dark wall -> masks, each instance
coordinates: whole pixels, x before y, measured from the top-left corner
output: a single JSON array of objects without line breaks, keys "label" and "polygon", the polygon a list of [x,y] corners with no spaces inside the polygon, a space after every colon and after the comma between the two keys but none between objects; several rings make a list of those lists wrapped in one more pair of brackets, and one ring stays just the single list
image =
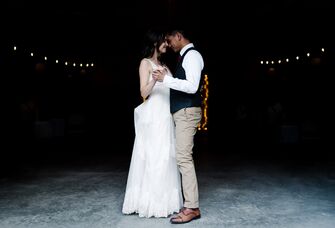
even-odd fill
[{"label": "dark wall", "polygon": [[[213,4],[197,5],[188,8],[187,2],[167,6],[163,2],[148,1],[146,6],[139,3],[129,6],[124,2],[112,8],[104,8],[100,5],[62,8],[62,4],[53,7],[24,3],[16,10],[11,4],[8,12],[2,14],[2,23],[10,18],[9,23],[4,23],[3,34],[6,34],[1,53],[1,63],[6,94],[4,132],[11,149],[25,147],[34,149],[28,153],[20,149],[13,152],[4,152],[5,156],[18,157],[55,157],[60,154],[77,156],[85,153],[92,154],[106,153],[118,154],[120,148],[130,155],[134,138],[133,119],[133,110],[140,102],[138,69],[141,40],[146,29],[152,26],[167,27],[181,20],[196,36],[194,42],[204,57],[209,78],[209,131],[201,136],[210,138],[206,147],[213,153],[222,151],[229,154],[268,155],[267,148],[295,145],[308,145],[303,150],[297,149],[292,153],[300,157],[309,145],[324,147],[332,142],[332,90],[330,81],[333,71],[334,50],[330,49],[319,65],[306,62],[275,67],[274,72],[259,64],[259,56],[270,58],[287,54],[292,55],[305,50],[298,45],[307,47],[324,45],[319,41],[329,35],[331,30],[322,30],[333,20],[328,10],[323,13],[296,4],[273,8],[268,5],[244,5],[232,4],[223,9]],[[66,57],[96,60],[96,67],[84,72],[42,62],[37,58],[29,58],[28,48]],[[143,16],[141,9],[149,5],[153,13],[161,12],[162,17],[153,21],[150,13]],[[11,49],[13,42],[27,51],[14,56]],[[318,153],[314,156],[325,157],[325,153]],[[229,150],[230,145],[238,149]],[[196,18],[188,16],[196,14]]]}]

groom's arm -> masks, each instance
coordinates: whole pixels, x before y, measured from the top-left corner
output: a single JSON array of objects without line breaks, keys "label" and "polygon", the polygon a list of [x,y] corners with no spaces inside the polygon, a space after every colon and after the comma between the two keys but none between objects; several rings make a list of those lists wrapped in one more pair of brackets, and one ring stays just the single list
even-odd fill
[{"label": "groom's arm", "polygon": [[202,57],[198,52],[194,51],[190,51],[184,58],[182,65],[185,71],[186,76],[185,80],[174,78],[170,75],[165,75],[163,82],[164,85],[172,89],[180,91],[191,94],[195,94],[198,89],[201,77],[202,70],[204,66],[204,63]]}]

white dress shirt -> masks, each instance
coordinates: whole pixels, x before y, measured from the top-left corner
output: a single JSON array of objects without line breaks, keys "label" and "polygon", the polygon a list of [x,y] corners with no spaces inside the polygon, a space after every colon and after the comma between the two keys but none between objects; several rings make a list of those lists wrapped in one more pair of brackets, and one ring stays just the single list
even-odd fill
[{"label": "white dress shirt", "polygon": [[[188,52],[184,57],[182,64],[182,66],[185,71],[186,76],[186,80],[175,78],[170,74],[165,75],[163,82],[164,85],[172,89],[180,91],[191,94],[195,94],[198,89],[201,77],[201,73],[204,67],[204,63],[203,59],[201,55],[198,51],[193,49]],[[191,47],[194,47],[193,43],[189,43],[181,49],[180,53],[181,57],[187,49]]]}]

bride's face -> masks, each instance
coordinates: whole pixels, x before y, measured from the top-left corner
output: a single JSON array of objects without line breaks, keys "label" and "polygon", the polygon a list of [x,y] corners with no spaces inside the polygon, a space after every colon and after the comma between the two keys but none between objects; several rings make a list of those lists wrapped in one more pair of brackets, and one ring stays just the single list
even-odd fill
[{"label": "bride's face", "polygon": [[167,41],[164,41],[164,43],[163,41],[159,47],[159,52],[162,53],[166,53],[168,45]]}]

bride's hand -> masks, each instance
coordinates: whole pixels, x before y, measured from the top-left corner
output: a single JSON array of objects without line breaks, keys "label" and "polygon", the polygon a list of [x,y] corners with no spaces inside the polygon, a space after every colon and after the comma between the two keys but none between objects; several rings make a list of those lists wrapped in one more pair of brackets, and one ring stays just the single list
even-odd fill
[{"label": "bride's hand", "polygon": [[160,73],[160,71],[158,70],[154,70],[152,73],[152,77],[156,82],[158,80]]}]

